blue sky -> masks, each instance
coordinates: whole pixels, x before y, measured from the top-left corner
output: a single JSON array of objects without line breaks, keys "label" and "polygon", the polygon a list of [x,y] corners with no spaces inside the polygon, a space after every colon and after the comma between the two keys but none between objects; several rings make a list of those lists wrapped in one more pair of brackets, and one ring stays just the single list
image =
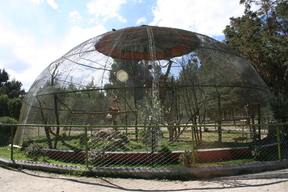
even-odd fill
[{"label": "blue sky", "polygon": [[10,79],[15,78],[23,83],[23,87],[27,92],[31,85],[44,68],[74,47],[88,39],[113,29],[119,29],[132,26],[149,25],[172,27],[184,29],[207,35],[221,41],[223,38],[223,30],[230,22],[229,18],[241,16],[244,11],[244,6],[239,4],[239,0],[1,0],[0,5],[0,69],[4,68],[10,75]]}]

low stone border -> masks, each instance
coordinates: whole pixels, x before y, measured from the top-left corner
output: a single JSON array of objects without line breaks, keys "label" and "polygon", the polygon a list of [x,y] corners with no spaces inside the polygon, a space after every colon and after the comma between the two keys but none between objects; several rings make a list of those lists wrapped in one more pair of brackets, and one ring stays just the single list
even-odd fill
[{"label": "low stone border", "polygon": [[21,168],[44,171],[65,174],[72,174],[92,176],[119,177],[125,178],[160,179],[177,179],[182,180],[201,179],[205,179],[222,176],[229,176],[247,173],[253,173],[279,169],[288,168],[288,159],[280,161],[274,161],[254,163],[233,165],[217,166],[206,167],[190,168],[117,168],[95,167],[89,167],[71,166],[59,165],[27,161],[15,160],[11,160],[4,158],[0,158],[0,164],[5,165]]},{"label": "low stone border", "polygon": [[[225,161],[234,159],[253,158],[251,152],[251,148],[247,147],[232,147],[228,148],[216,148],[200,149],[196,149],[195,152],[197,156],[197,163],[212,163],[221,161]],[[155,162],[164,159],[167,154],[163,153],[156,152],[152,154],[147,152],[112,152],[108,151],[104,153],[107,156],[104,161],[114,162],[116,159],[118,163],[129,163],[136,164],[134,163],[144,164],[150,161],[152,157]],[[45,149],[44,149],[45,155],[51,158],[56,159],[63,158],[68,160],[72,160],[79,162],[85,163],[85,151],[75,152],[72,150]],[[168,158],[170,162],[179,162],[179,156],[185,151],[172,151]],[[261,147],[266,149],[270,151],[277,151],[277,143],[271,143],[273,144],[262,145]],[[14,144],[13,148],[22,148],[19,146],[15,146]]]}]

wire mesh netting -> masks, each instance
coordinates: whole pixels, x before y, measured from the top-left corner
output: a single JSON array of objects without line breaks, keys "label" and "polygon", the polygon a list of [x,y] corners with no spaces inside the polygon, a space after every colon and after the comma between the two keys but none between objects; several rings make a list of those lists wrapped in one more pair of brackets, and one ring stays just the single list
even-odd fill
[{"label": "wire mesh netting", "polygon": [[[87,163],[91,166],[125,166],[190,166],[196,163],[207,163],[241,159],[268,158],[265,154],[269,152],[269,160],[279,159],[277,139],[274,132],[265,123],[273,119],[269,104],[272,97],[264,82],[249,63],[237,53],[218,41],[204,35],[179,29],[149,26],[141,26],[112,31],[90,39],[77,46],[57,60],[51,63],[36,79],[24,99],[19,123],[28,126],[18,126],[14,139],[14,144],[21,145],[27,156],[37,161],[40,156],[34,156],[35,150],[49,158],[76,163]],[[287,137],[286,128],[281,129],[283,138]]]},{"label": "wire mesh netting", "polygon": [[[201,167],[225,165],[233,165],[271,161],[277,161],[288,158],[287,125],[263,124],[260,133],[259,139],[253,138],[253,129],[258,127],[258,125],[246,124],[230,125],[226,124],[222,125],[221,134],[222,142],[219,142],[219,131],[217,125],[193,126],[181,126],[175,127],[151,126],[137,127],[137,130],[133,126],[125,127],[117,126],[112,128],[97,126],[60,126],[22,125],[25,129],[29,130],[29,135],[26,136],[21,146],[17,147],[12,152],[15,160],[23,160],[36,161],[44,163],[75,165],[93,167],[123,167],[130,168],[141,167],[178,168]],[[5,158],[11,158],[11,146],[0,142],[0,157]],[[52,132],[56,130],[59,127],[61,134],[57,137],[47,137],[47,131]],[[170,128],[175,129],[177,136],[174,140],[170,140],[169,131]],[[3,130],[12,130],[9,126],[2,126]],[[201,135],[195,134],[201,132]],[[136,137],[137,132],[140,134]]]}]

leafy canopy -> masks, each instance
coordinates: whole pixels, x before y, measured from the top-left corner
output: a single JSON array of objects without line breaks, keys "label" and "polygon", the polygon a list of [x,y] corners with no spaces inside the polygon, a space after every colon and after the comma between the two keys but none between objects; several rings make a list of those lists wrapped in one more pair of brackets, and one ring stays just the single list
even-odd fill
[{"label": "leafy canopy", "polygon": [[[288,87],[288,62],[287,58],[288,48],[287,44],[288,42],[288,0],[240,0],[240,4],[245,4],[244,16],[235,18],[234,17],[230,18],[230,25],[226,26],[224,31],[226,43],[245,57],[260,75],[269,88],[271,92],[274,96],[278,96],[280,94],[287,94],[288,92],[287,85]],[[256,5],[259,7],[257,11],[252,11],[251,7]]]}]

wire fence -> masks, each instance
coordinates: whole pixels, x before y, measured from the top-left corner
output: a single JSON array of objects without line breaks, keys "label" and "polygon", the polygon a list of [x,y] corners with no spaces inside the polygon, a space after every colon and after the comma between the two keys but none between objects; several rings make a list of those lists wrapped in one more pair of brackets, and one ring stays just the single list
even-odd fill
[{"label": "wire fence", "polygon": [[22,160],[67,165],[74,165],[86,167],[137,167],[154,167],[171,168],[202,167],[214,165],[219,165],[242,164],[263,161],[276,161],[284,159],[288,159],[288,124],[230,124],[222,125],[208,124],[204,125],[152,126],[74,126],[61,125],[59,126],[53,125],[14,125],[2,124],[0,134],[1,139],[0,144],[0,157],[13,160]]}]

